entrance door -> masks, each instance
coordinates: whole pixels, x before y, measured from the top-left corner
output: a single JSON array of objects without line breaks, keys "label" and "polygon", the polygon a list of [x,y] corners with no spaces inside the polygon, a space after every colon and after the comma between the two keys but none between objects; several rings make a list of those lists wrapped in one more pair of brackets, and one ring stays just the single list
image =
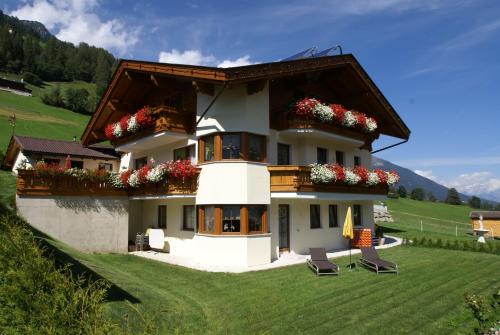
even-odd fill
[{"label": "entrance door", "polygon": [[285,251],[289,250],[290,246],[290,240],[289,227],[290,219],[289,221],[290,214],[290,210],[289,205],[279,205],[279,247],[280,251]]}]

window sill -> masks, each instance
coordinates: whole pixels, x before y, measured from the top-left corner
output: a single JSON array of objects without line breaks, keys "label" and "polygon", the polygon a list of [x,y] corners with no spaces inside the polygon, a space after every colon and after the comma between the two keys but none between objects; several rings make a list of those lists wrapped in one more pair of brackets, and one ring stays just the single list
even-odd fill
[{"label": "window sill", "polygon": [[269,233],[251,233],[246,235],[234,234],[222,233],[224,234],[218,234],[200,233],[196,233],[195,235],[199,236],[208,237],[217,237],[230,238],[249,237],[263,237],[270,236],[273,234]]},{"label": "window sill", "polygon": [[270,164],[267,162],[251,161],[239,159],[235,159],[229,160],[231,159],[226,159],[224,160],[216,160],[204,162],[198,162],[198,166],[209,165],[209,164],[220,163],[245,163],[259,165],[266,166]]}]

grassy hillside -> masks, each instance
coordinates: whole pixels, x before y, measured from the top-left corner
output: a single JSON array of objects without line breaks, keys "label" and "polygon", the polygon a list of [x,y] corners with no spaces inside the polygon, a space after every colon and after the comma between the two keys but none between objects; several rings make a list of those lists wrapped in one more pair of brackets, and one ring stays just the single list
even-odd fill
[{"label": "grassy hillside", "polygon": [[[394,219],[394,223],[380,223],[388,233],[403,237],[423,237],[440,238],[444,240],[476,240],[471,233],[471,226],[469,222],[469,213],[473,210],[469,207],[464,205],[455,206],[442,203],[436,203],[399,198],[400,199],[388,199],[386,202],[388,208]],[[500,244],[500,239],[495,242]],[[420,230],[423,226],[423,231]]]}]

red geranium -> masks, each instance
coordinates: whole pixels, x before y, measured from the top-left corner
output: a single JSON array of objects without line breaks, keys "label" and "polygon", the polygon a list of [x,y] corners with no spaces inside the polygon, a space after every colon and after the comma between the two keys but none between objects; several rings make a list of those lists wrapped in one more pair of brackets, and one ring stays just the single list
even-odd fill
[{"label": "red geranium", "polygon": [[366,126],[367,119],[366,116],[364,114],[357,112],[355,112],[354,115],[356,119],[358,127],[362,128],[363,130]]},{"label": "red geranium", "polygon": [[122,172],[121,171],[119,178],[124,187],[128,187],[129,185],[128,180],[133,171],[129,170],[126,170]]},{"label": "red geranium", "polygon": [[122,117],[119,122],[120,126],[121,129],[124,134],[127,132],[128,124],[129,118],[130,120],[130,115],[126,115]]},{"label": "red geranium", "polygon": [[142,184],[147,182],[147,178],[146,178],[148,173],[151,169],[149,165],[146,165],[144,166],[138,170],[138,174],[137,174],[139,182]]},{"label": "red geranium", "polygon": [[387,175],[384,171],[379,169],[376,169],[372,172],[375,172],[377,175],[379,179],[379,183],[382,184],[387,184]]},{"label": "red geranium", "polygon": [[293,113],[298,116],[304,118],[312,118],[313,116],[312,110],[320,101],[316,99],[312,98],[306,98],[296,102],[293,107]]},{"label": "red geranium", "polygon": [[367,168],[361,166],[357,166],[353,168],[353,172],[357,174],[360,178],[360,183],[365,184],[368,180],[368,174],[369,172]]},{"label": "red geranium", "polygon": [[344,168],[340,165],[336,163],[329,166],[330,170],[333,171],[336,177],[336,181],[340,183],[343,183],[345,179],[345,177]]},{"label": "red geranium", "polygon": [[180,179],[184,181],[186,179],[193,178],[197,173],[196,167],[192,164],[190,160],[179,160],[177,161],[165,163],[169,176],[175,179]]},{"label": "red geranium", "polygon": [[347,111],[342,105],[338,104],[331,104],[330,107],[332,110],[333,114],[333,118],[336,123],[341,124],[342,124],[344,117],[344,115]]},{"label": "red geranium", "polygon": [[135,114],[136,121],[140,126],[142,128],[146,128],[151,126],[154,124],[154,120],[151,115],[151,110],[149,106],[146,106],[142,108]]},{"label": "red geranium", "polygon": [[113,129],[114,131],[114,124],[109,124],[105,127],[105,131],[104,131],[106,138],[110,140],[114,138]]}]

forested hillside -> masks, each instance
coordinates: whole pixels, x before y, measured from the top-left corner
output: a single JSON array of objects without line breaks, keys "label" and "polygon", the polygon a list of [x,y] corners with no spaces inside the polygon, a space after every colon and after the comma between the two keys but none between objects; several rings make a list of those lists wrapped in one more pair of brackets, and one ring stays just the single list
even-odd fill
[{"label": "forested hillside", "polygon": [[35,85],[40,84],[40,80],[45,81],[56,81],[61,82],[77,80],[96,83],[96,88],[94,93],[98,98],[103,93],[117,61],[112,54],[104,49],[91,46],[85,43],[81,43],[77,46],[59,40],[49,33],[41,23],[30,21],[25,21],[6,15],[0,9],[0,72],[21,74],[25,80]]}]

